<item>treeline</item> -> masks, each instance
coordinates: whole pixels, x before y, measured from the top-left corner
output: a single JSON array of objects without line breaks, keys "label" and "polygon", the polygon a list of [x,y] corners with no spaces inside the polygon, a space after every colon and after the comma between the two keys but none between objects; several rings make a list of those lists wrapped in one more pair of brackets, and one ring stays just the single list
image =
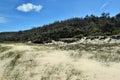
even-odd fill
[{"label": "treeline", "polygon": [[105,36],[116,35],[120,34],[120,13],[112,17],[110,17],[109,13],[102,13],[100,17],[93,15],[87,15],[86,17],[82,18],[73,18],[62,21],[57,21],[51,24],[46,25],[31,29],[32,30],[28,30],[16,32],[8,32],[0,33],[0,41],[30,41],[38,43],[50,42],[52,40],[58,40],[64,38],[80,38],[84,36]]}]

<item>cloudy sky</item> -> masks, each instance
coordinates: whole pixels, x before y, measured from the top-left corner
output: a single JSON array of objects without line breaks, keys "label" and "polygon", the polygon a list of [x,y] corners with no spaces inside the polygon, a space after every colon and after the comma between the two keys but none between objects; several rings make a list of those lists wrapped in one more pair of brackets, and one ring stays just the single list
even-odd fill
[{"label": "cloudy sky", "polygon": [[74,17],[83,17],[88,14],[94,14],[99,16],[102,12],[109,12],[111,15],[112,16],[118,13],[120,13],[120,0],[0,0],[0,32],[7,31],[16,31],[30,29],[37,26],[42,26],[42,25],[51,23],[55,21],[62,20]]}]

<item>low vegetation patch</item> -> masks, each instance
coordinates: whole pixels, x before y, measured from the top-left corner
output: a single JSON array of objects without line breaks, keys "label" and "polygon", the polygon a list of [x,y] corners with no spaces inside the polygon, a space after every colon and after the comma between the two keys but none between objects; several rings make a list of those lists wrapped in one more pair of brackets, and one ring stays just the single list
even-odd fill
[{"label": "low vegetation patch", "polygon": [[43,77],[42,75],[41,80],[79,80],[83,79],[82,74],[82,72],[75,69],[73,66],[69,65],[65,65],[59,64],[60,65],[49,66],[48,64],[46,69],[43,73]]},{"label": "low vegetation patch", "polygon": [[94,55],[89,57],[92,59],[95,59],[99,61],[106,62],[119,62],[120,60],[120,51],[115,49],[117,48],[115,47],[120,47],[120,44],[114,44],[116,43],[112,44],[74,44],[60,45],[56,44],[52,45],[54,44],[50,45],[53,46],[57,48],[57,49],[68,50],[72,50],[75,52],[71,53],[70,52],[70,56],[76,58],[80,58],[82,55],[81,51],[85,51],[90,54],[92,54]]},{"label": "low vegetation patch", "polygon": [[12,58],[20,54],[21,53],[23,52],[19,52],[15,51],[15,52],[10,51],[10,52],[5,53],[1,55],[0,56],[1,61],[2,60],[8,58]]},{"label": "low vegetation patch", "polygon": [[4,47],[0,45],[0,53],[1,53],[7,50],[11,49],[11,47],[6,47],[8,46]]},{"label": "low vegetation patch", "polygon": [[108,52],[110,53],[106,52],[102,51],[104,52],[98,52],[96,53],[92,56],[90,58],[98,60],[104,62],[120,62],[120,54],[119,54],[116,52]]},{"label": "low vegetation patch", "polygon": [[73,51],[75,52],[71,52],[70,55],[71,58],[77,59],[81,58],[82,54],[80,51]]},{"label": "low vegetation patch", "polygon": [[116,43],[110,44],[105,43],[107,44],[91,44],[89,43],[85,44],[79,43],[81,44],[65,44],[67,45],[61,44],[63,45],[57,44],[50,44],[46,46],[51,46],[57,48],[55,49],[69,50],[77,50],[82,51],[80,50],[91,51],[98,51],[104,48],[109,48],[110,50],[111,47],[115,47],[116,46],[120,47],[120,44],[114,44]]},{"label": "low vegetation patch", "polygon": [[18,54],[11,60],[10,65],[11,69],[14,69],[15,66],[17,61],[21,56],[21,54]]}]

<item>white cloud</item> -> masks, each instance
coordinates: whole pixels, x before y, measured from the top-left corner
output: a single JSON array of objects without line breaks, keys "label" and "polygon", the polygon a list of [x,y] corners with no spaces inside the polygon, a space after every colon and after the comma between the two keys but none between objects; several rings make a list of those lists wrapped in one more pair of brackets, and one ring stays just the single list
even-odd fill
[{"label": "white cloud", "polygon": [[0,17],[0,23],[6,23],[6,19],[4,17]]},{"label": "white cloud", "polygon": [[44,6],[38,5],[34,5],[31,3],[25,3],[27,4],[23,4],[17,7],[17,10],[24,12],[28,12],[33,11],[39,12],[42,8]]}]

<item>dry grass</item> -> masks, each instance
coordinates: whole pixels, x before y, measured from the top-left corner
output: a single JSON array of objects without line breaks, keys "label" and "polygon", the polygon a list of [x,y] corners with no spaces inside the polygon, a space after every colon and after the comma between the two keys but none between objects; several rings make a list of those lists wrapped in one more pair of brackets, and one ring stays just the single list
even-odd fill
[{"label": "dry grass", "polygon": [[10,49],[12,48],[7,46],[4,47],[0,45],[0,53],[1,53]]},{"label": "dry grass", "polygon": [[[120,72],[120,67],[119,69],[120,63],[119,64],[120,58],[120,50],[119,52],[120,46],[116,44],[93,45],[95,44],[76,44],[58,45],[60,44],[54,45],[42,45],[30,44],[16,43],[14,44],[2,44],[2,46],[0,46],[5,48],[9,46],[11,48],[7,50],[8,49],[3,50],[0,55],[0,64],[1,62],[0,69],[0,80],[104,80],[119,80],[120,78],[119,76]],[[104,66],[103,64],[107,62],[109,62],[109,66]]]}]

